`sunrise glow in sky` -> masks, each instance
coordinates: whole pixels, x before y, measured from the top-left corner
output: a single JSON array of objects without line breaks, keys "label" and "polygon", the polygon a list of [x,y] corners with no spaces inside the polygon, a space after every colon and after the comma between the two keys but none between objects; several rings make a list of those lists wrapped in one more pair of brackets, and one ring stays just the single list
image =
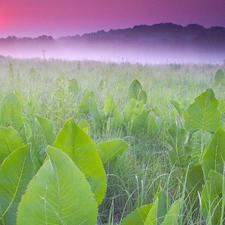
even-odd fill
[{"label": "sunrise glow in sky", "polygon": [[183,25],[184,26],[192,23],[196,23],[202,25],[207,28],[213,26],[221,26],[225,27],[225,0],[0,0],[0,37],[14,36],[21,37],[36,37],[42,35],[50,35],[54,37],[66,36],[94,32],[101,30],[107,31],[111,29],[128,28],[142,24],[151,25],[157,23],[163,23],[170,22]]}]

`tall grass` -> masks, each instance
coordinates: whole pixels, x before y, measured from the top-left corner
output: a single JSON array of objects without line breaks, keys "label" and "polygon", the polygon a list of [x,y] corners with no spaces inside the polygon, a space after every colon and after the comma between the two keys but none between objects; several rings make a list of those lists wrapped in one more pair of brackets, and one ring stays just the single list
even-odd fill
[{"label": "tall grass", "polygon": [[[213,77],[219,68],[225,69],[225,65],[181,65],[177,66],[171,65],[147,65],[123,63],[119,64],[90,61],[79,61],[41,60],[37,59],[23,60],[8,58],[0,58],[0,74],[1,78],[0,89],[0,103],[6,94],[17,90],[24,99],[24,115],[31,119],[34,114],[50,119],[54,124],[57,132],[68,118],[74,117],[77,122],[86,119],[91,125],[90,135],[96,143],[119,137],[130,143],[130,148],[105,167],[107,173],[108,185],[106,196],[99,210],[99,224],[110,224],[117,223],[125,216],[136,208],[152,202],[156,192],[163,189],[167,192],[171,202],[179,197],[183,196],[186,189],[186,181],[179,179],[180,171],[170,165],[168,158],[167,130],[171,122],[171,115],[175,115],[170,100],[174,99],[180,102],[185,109],[195,98],[208,87],[213,87],[218,98],[224,98],[223,87],[214,86]],[[155,136],[150,137],[146,134],[132,136],[127,132],[120,130],[116,132],[106,129],[100,132],[93,125],[91,115],[79,115],[77,110],[82,98],[87,91],[94,91],[99,111],[103,114],[104,103],[108,95],[112,94],[118,108],[122,113],[128,101],[128,86],[134,79],[138,79],[147,93],[148,99],[145,107],[151,109],[158,107],[161,114],[159,118],[160,128]],[[193,206],[188,207],[188,197],[184,201],[183,210],[186,214],[181,217],[181,224],[204,224],[201,214],[195,213],[202,210]],[[68,86],[72,78],[76,79],[81,87],[79,93],[74,94],[69,91]],[[193,144],[197,148],[201,148],[198,136]]]}]

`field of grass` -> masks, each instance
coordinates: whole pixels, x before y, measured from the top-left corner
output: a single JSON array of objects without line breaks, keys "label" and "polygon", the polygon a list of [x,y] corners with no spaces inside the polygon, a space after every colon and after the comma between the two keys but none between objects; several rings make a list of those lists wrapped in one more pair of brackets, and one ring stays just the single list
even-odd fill
[{"label": "field of grass", "polygon": [[[33,137],[32,145],[42,155],[41,164],[47,155],[43,153],[48,145],[40,131],[36,126],[36,116],[50,120],[54,127],[54,131],[57,135],[66,122],[71,118],[85,130],[96,145],[103,142],[118,138],[129,144],[128,148],[104,166],[107,179],[107,190],[103,200],[98,207],[97,224],[119,224],[128,215],[136,209],[144,205],[153,204],[147,220],[144,224],[224,224],[224,220],[225,182],[222,182],[222,192],[217,194],[223,197],[217,202],[217,207],[221,202],[219,217],[216,206],[210,210],[201,201],[201,194],[203,186],[209,183],[209,178],[204,177],[204,182],[194,195],[195,188],[193,182],[197,182],[197,178],[193,181],[188,171],[193,174],[198,172],[199,165],[205,168],[203,161],[207,151],[213,145],[212,139],[218,127],[213,122],[212,129],[206,126],[207,120],[203,121],[202,127],[195,129],[193,124],[189,120],[189,128],[184,125],[182,115],[188,112],[191,118],[190,105],[196,101],[202,101],[204,109],[212,110],[204,103],[204,98],[210,102],[212,98],[213,109],[218,107],[221,133],[224,126],[225,98],[225,88],[222,84],[215,85],[215,74],[220,69],[225,70],[225,65],[195,65],[189,64],[147,65],[123,63],[119,64],[90,61],[69,61],[29,59],[23,60],[1,57],[0,62],[0,107],[3,107],[7,94],[14,93],[20,100],[23,111],[23,116],[31,128]],[[178,147],[175,151],[187,150],[191,146],[191,153],[178,163],[169,153],[173,148],[173,140]],[[137,87],[138,92],[136,106],[132,108],[135,113],[130,116],[128,121],[124,118],[133,96]],[[91,91],[92,98],[87,103],[87,113],[81,106],[82,98]],[[132,89],[130,85],[135,81],[141,84],[141,89],[146,95],[140,96],[140,86],[136,86]],[[163,218],[168,214],[167,220],[163,223],[159,215],[161,211],[165,211]],[[180,199],[183,205],[178,208],[170,206]],[[170,220],[170,215],[176,214],[176,210],[180,211],[178,216]],[[2,217],[0,224],[12,224]],[[4,119],[0,119],[3,128],[13,124],[4,124]],[[19,127],[17,130],[22,137],[23,128]],[[212,118],[217,117],[216,113],[209,111]],[[176,123],[176,139],[172,129]],[[139,115],[143,115],[143,119],[135,119]],[[215,104],[214,93],[219,105]],[[122,224],[136,224],[123,221]],[[170,100],[175,100],[179,105],[175,107],[175,102]],[[205,195],[210,196],[208,188]],[[118,117],[114,117],[116,108]],[[189,141],[184,141],[184,135]],[[122,123],[118,122],[122,116]],[[194,99],[201,95],[199,100]],[[225,155],[221,152],[221,158]]]}]

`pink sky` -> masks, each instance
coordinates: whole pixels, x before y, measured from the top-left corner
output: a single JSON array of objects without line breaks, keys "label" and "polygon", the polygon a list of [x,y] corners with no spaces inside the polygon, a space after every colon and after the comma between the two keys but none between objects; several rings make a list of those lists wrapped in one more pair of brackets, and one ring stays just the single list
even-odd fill
[{"label": "pink sky", "polygon": [[183,25],[187,25],[191,23],[197,23],[205,27],[218,26],[225,26],[225,0],[0,0],[0,37],[6,37],[10,35],[14,35],[20,37],[36,37],[45,34],[55,37],[73,35],[94,32],[101,30],[107,31],[111,29],[126,28],[142,24],[151,25],[157,23],[161,23],[170,22]]}]

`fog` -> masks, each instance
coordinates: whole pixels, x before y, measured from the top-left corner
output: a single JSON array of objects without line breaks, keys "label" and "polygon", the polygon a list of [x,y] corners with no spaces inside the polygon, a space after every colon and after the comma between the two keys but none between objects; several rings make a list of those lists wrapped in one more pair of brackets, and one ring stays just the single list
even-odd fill
[{"label": "fog", "polygon": [[73,60],[91,60],[120,63],[125,62],[146,64],[191,63],[198,63],[223,64],[225,59],[225,28],[221,27],[213,27],[208,29],[196,24],[189,25],[184,27],[170,23],[164,24],[157,24],[150,26],[142,25],[127,29],[104,31],[99,31],[95,33],[64,37],[54,39],[50,36],[45,35],[35,38],[19,38],[11,36],[4,39],[0,37],[0,55],[23,59],[30,58],[52,59]]},{"label": "fog", "polygon": [[179,46],[179,47],[172,45],[141,45],[129,43],[120,44],[100,43],[88,43],[84,42],[74,43],[67,42],[51,43],[21,43],[18,42],[14,43],[0,44],[0,55],[23,59],[30,58],[52,59],[73,60],[94,60],[98,61],[122,63],[123,62],[147,64],[157,64],[180,63],[199,63],[222,64],[225,60],[225,51],[214,50],[210,49],[198,48],[194,46]]}]

